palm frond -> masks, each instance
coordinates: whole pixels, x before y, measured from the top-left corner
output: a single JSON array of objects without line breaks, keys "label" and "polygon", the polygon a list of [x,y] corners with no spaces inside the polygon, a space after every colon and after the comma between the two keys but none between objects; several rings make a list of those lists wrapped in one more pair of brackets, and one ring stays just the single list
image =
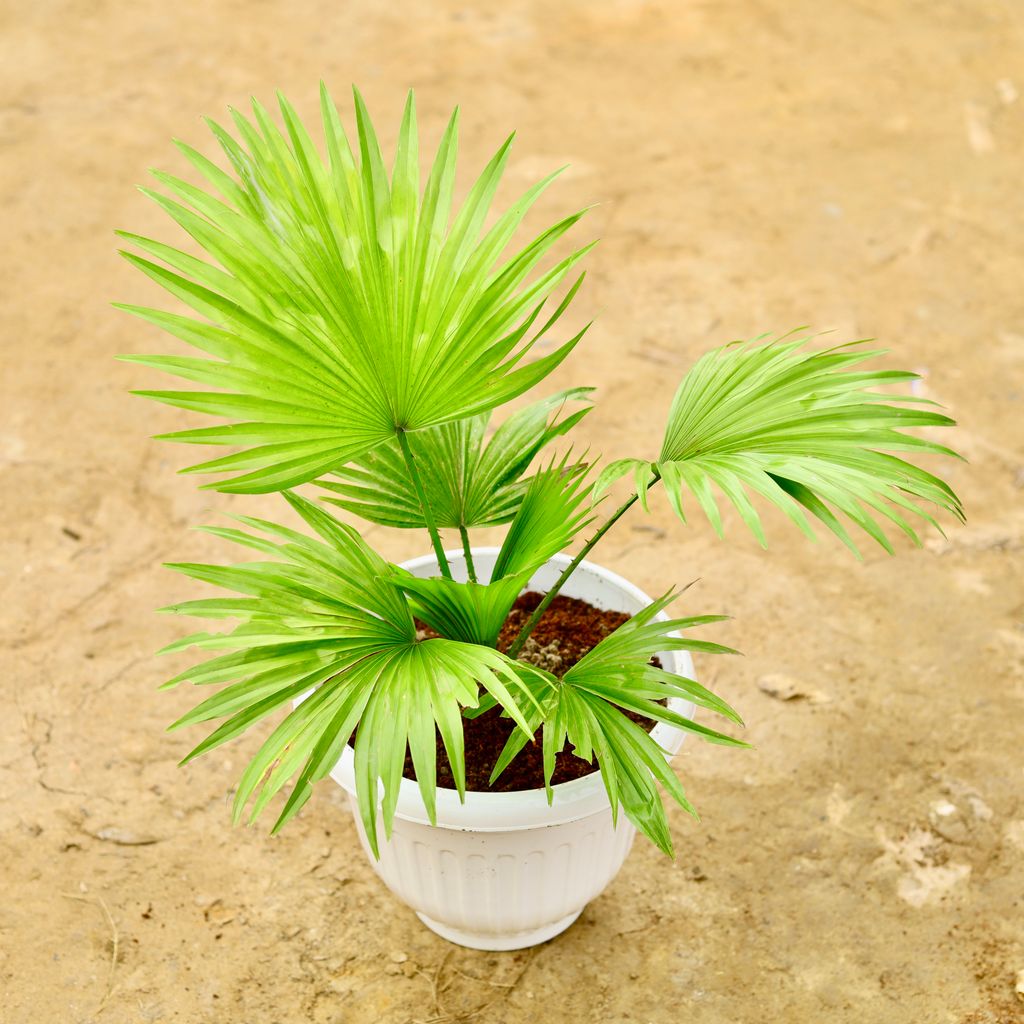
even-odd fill
[{"label": "palm frond", "polygon": [[948,447],[904,432],[909,428],[953,425],[954,420],[928,407],[935,404],[910,395],[889,395],[871,389],[915,380],[911,372],[861,369],[859,365],[878,354],[858,342],[821,351],[806,351],[806,339],[737,343],[707,354],[687,373],[673,401],[661,451],[657,460],[623,459],[608,466],[599,478],[594,493],[600,495],[615,479],[631,473],[644,502],[649,481],[661,477],[674,512],[684,521],[683,492],[688,491],[720,535],[723,527],[716,491],[733,505],[763,546],[766,542],[760,519],[749,494],[761,495],[782,510],[803,532],[814,535],[804,511],[810,512],[859,556],[857,547],[839,517],[844,516],[890,552],[894,550],[874,515],[890,521],[918,545],[918,535],[902,512],[908,512],[938,527],[934,517],[918,503],[929,502],[963,519],[961,503],[951,488],[938,477],[891,453],[956,455]]},{"label": "palm frond", "polygon": [[542,308],[590,246],[578,249],[543,271],[538,266],[583,214],[565,216],[509,258],[502,255],[523,219],[555,174],[534,185],[484,232],[483,226],[507,160],[511,136],[489,162],[456,215],[451,215],[457,143],[457,111],[445,132],[421,195],[415,106],[409,94],[390,179],[364,101],[356,91],[357,146],[353,153],[331,97],[322,89],[321,106],[327,156],[324,162],[288,100],[278,97],[284,132],[255,100],[252,119],[232,110],[236,135],[208,121],[238,180],[187,145],[180,148],[212,189],[208,191],[168,174],[155,173],[168,194],[143,189],[209,254],[209,263],[145,236],[122,234],[146,255],[124,254],[129,261],[197,313],[201,319],[138,306],[121,306],[213,357],[125,356],[211,390],[150,390],[137,392],[168,404],[227,419],[224,425],[172,432],[164,439],[237,448],[237,452],[190,467],[191,472],[220,474],[210,486],[224,491],[265,492],[295,486],[349,463],[398,435],[485,413],[530,389],[566,357],[584,332],[532,362],[523,361],[533,345],[559,321],[579,283],[538,328]]},{"label": "palm frond", "polygon": [[521,574],[493,580],[485,584],[471,581],[459,582],[442,577],[418,578],[407,573],[393,577],[392,583],[406,593],[415,616],[448,639],[494,647],[511,608],[530,576]]},{"label": "palm frond", "polygon": [[584,486],[590,467],[586,462],[569,463],[568,453],[556,464],[553,460],[546,469],[536,474],[530,481],[519,509],[511,523],[494,565],[493,579],[525,573],[531,575],[554,555],[569,545],[577,534],[594,520],[588,507],[583,507],[588,494]]},{"label": "palm frond", "polygon": [[[675,595],[670,592],[630,619],[593,648],[559,680],[547,673],[522,679],[515,692],[531,729],[542,728],[544,767],[549,799],[556,755],[570,743],[576,755],[588,761],[596,759],[615,816],[620,806],[632,822],[666,853],[673,853],[664,807],[657,789],[658,782],[688,812],[696,814],[661,750],[650,735],[622,712],[628,711],[658,722],[665,722],[711,742],[734,746],[748,745],[679,714],[660,702],[679,697],[742,724],[734,709],[698,683],[649,664],[654,654],[676,650],[699,651],[705,653],[735,653],[729,647],[669,634],[724,619],[720,616],[701,616],[657,621],[656,617]],[[505,770],[529,740],[527,734],[518,730],[508,740],[492,772],[492,782]],[[524,689],[530,693],[530,705],[520,697]]]},{"label": "palm frond", "polygon": [[[538,401],[506,418],[485,443],[489,414],[458,420],[409,435],[409,441],[428,502],[438,527],[454,529],[493,526],[511,521],[521,503],[530,478],[522,479],[534,457],[555,438],[563,435],[589,412],[589,405],[559,418],[567,402],[584,400],[591,388],[572,388]],[[421,506],[397,441],[388,441],[351,464],[317,482],[334,496],[323,499],[376,524],[400,528],[425,528]]]},{"label": "palm frond", "polygon": [[441,733],[460,793],[465,791],[461,709],[477,706],[483,693],[499,705],[525,730],[527,723],[519,707],[524,677],[533,671],[484,646],[448,639],[417,641],[411,609],[401,590],[388,582],[395,569],[365,546],[357,533],[310,502],[289,493],[288,501],[319,536],[318,540],[265,520],[237,517],[249,530],[217,529],[218,535],[262,552],[269,560],[230,566],[179,564],[171,566],[196,579],[238,592],[244,597],[185,602],[167,610],[213,618],[234,617],[241,621],[230,633],[195,633],[167,647],[166,653],[192,647],[215,654],[167,683],[226,684],[177,721],[172,729],[222,718],[222,723],[187,755],[186,761],[221,745],[306,693],[310,695],[278,724],[242,774],[234,802],[234,819],[241,820],[251,800],[251,822],[292,777],[296,781],[274,828],[279,829],[307,801],[314,783],[328,774],[354,733],[357,797],[371,847],[376,851],[378,803],[386,834],[390,835],[406,751],[412,756],[424,804],[433,822],[436,802],[435,729]]}]

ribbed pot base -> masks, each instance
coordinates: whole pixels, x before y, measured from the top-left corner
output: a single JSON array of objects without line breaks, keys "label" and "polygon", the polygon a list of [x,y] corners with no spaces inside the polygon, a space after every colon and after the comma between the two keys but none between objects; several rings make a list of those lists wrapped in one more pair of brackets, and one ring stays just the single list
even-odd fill
[{"label": "ribbed pot base", "polygon": [[432,919],[424,914],[417,912],[417,917],[430,929],[448,941],[469,948],[487,951],[509,951],[532,947],[553,938],[571,926],[583,911],[581,909],[541,928],[518,932],[494,934],[470,932],[453,928]]}]

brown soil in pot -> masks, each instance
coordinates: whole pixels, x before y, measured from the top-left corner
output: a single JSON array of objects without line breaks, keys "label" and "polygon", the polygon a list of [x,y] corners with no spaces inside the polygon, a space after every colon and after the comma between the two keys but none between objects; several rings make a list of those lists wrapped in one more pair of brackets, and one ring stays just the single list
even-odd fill
[{"label": "brown soil in pot", "polygon": [[[586,601],[560,595],[554,600],[524,646],[521,658],[561,677],[601,640],[629,618],[626,613],[598,609]],[[510,792],[544,787],[543,758],[540,730],[535,736],[535,742],[526,746],[492,785],[489,781],[491,772],[508,738],[517,727],[496,708],[476,718],[463,720],[467,790]],[[542,598],[540,593],[528,592],[518,598],[499,636],[498,648],[505,651]],[[568,746],[557,757],[552,783],[557,785],[595,772],[597,765],[574,755]],[[438,787],[454,789],[455,783],[445,748],[439,734],[436,738]],[[650,732],[655,724],[652,720],[627,712],[631,719]],[[411,756],[407,753],[403,776],[410,779],[416,778]],[[420,623],[421,636],[438,635]]]}]

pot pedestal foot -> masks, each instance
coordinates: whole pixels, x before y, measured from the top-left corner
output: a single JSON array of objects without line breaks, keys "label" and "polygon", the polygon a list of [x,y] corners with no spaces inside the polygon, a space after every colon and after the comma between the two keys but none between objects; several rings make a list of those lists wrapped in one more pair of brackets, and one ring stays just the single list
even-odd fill
[{"label": "pot pedestal foot", "polygon": [[417,917],[429,928],[444,939],[461,946],[484,951],[511,951],[535,946],[556,936],[568,928],[580,915],[583,908],[539,929],[506,933],[482,933],[465,931],[440,923],[417,911]]}]

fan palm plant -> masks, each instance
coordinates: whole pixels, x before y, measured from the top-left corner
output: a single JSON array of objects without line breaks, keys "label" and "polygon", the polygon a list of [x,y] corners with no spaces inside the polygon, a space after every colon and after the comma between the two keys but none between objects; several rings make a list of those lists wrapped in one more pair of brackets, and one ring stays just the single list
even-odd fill
[{"label": "fan palm plant", "polygon": [[[168,611],[238,623],[231,631],[193,634],[166,649],[196,648],[212,655],[168,682],[222,687],[174,724],[220,723],[185,759],[207,752],[291,705],[247,766],[235,794],[234,817],[253,819],[291,781],[276,827],[294,815],[352,742],[360,812],[373,851],[378,851],[378,818],[389,835],[407,753],[430,821],[436,808],[436,737],[440,735],[460,796],[465,792],[464,721],[495,706],[517,726],[494,767],[500,775],[540,730],[548,794],[557,753],[567,746],[598,766],[611,803],[666,852],[672,847],[658,784],[687,811],[693,810],[661,750],[635,717],[669,724],[716,743],[743,746],[742,741],[673,711],[677,696],[738,724],[737,712],[702,686],[651,663],[658,651],[727,652],[691,633],[717,616],[663,619],[671,592],[610,634],[561,677],[521,657],[528,636],[582,559],[631,506],[646,508],[657,483],[680,520],[689,506],[723,529],[719,501],[730,503],[762,544],[765,536],[752,497],[766,499],[813,537],[809,513],[856,552],[851,526],[892,551],[878,516],[917,541],[911,515],[937,526],[924,502],[963,518],[959,501],[945,482],[894,453],[953,454],[940,444],[905,431],[953,422],[920,398],[876,390],[913,379],[910,373],[865,368],[874,352],[861,343],[822,350],[797,336],[732,344],[706,355],[682,378],[658,454],[613,461],[597,474],[588,460],[565,451],[530,472],[539,454],[582,419],[589,388],[559,392],[508,416],[487,436],[495,410],[537,386],[574,349],[586,327],[551,346],[583,278],[574,271],[590,245],[554,252],[582,212],[563,217],[509,255],[509,246],[528,211],[556,175],[540,180],[500,214],[489,214],[513,140],[503,142],[456,211],[453,207],[458,115],[452,115],[422,188],[414,101],[408,97],[389,174],[363,99],[355,92],[356,144],[350,144],[331,97],[321,90],[324,159],[289,102],[280,96],[281,128],[258,102],[249,117],[232,110],[233,131],[209,121],[230,171],[183,143],[179,147],[207,185],[156,172],[164,192],[145,190],[209,257],[205,260],[150,238],[123,232],[136,251],[124,256],[191,311],[122,306],[205,354],[124,357],[202,386],[200,390],[145,390],[139,394],[224,421],[163,435],[163,439],[232,449],[186,470],[215,476],[205,487],[240,493],[281,492],[309,532],[246,516],[209,532],[258,554],[234,565],[178,564],[172,568],[233,594],[175,604]],[[323,500],[374,524],[428,532],[441,575],[420,580],[375,552],[357,531],[293,488],[319,486]],[[497,648],[498,633],[529,579],[591,525],[591,535],[506,650]],[[476,578],[470,530],[509,524],[490,580]],[[596,523],[601,495],[622,476],[633,484],[627,501]],[[469,579],[454,580],[440,531],[458,531]]]}]

